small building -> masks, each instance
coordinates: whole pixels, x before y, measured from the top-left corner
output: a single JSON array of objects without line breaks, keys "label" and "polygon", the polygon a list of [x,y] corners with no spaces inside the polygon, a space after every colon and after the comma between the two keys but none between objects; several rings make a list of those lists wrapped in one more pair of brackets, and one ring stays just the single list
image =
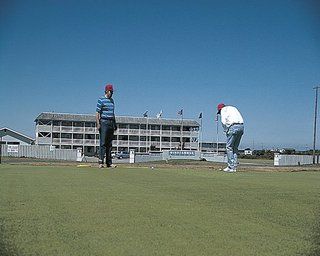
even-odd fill
[{"label": "small building", "polygon": [[0,129],[0,144],[7,145],[30,145],[34,144],[34,139],[19,132],[18,132],[6,127]]},{"label": "small building", "polygon": [[253,151],[249,148],[246,148],[244,151],[244,155],[253,155]]}]

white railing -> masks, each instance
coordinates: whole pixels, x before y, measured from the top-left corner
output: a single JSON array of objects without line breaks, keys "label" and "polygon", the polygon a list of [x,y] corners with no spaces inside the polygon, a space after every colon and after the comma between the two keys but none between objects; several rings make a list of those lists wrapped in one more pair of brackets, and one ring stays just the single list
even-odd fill
[{"label": "white railing", "polygon": [[58,143],[59,145],[60,141],[60,138],[53,138],[52,141],[55,145],[56,144]]},{"label": "white railing", "polygon": [[73,141],[73,144],[83,144],[83,139],[73,139],[72,143]]},{"label": "white railing", "polygon": [[128,141],[126,141],[118,140],[118,141],[117,145],[120,146],[128,146]]},{"label": "white railing", "polygon": [[72,139],[69,139],[61,138],[61,144],[72,144]]},{"label": "white railing", "polygon": [[131,136],[133,134],[138,135],[139,134],[139,130],[135,129],[129,129],[128,132]]},{"label": "white railing", "polygon": [[93,139],[85,139],[84,144],[95,144],[96,141]]},{"label": "white railing", "polygon": [[61,132],[68,132],[72,131],[72,127],[70,126],[61,126]]},{"label": "white railing", "polygon": [[139,146],[139,142],[137,141],[129,141],[129,146]]},{"label": "white railing", "polygon": [[53,126],[52,129],[52,131],[56,132],[60,132],[60,126]]},{"label": "white railing", "polygon": [[73,127],[73,131],[76,132],[84,132],[84,128],[82,127]]},{"label": "white railing", "polygon": [[159,135],[160,137],[160,130],[151,130],[150,133],[152,135]]},{"label": "white railing", "polygon": [[92,132],[96,133],[97,131],[98,130],[94,127],[86,127],[85,130],[85,132]]}]

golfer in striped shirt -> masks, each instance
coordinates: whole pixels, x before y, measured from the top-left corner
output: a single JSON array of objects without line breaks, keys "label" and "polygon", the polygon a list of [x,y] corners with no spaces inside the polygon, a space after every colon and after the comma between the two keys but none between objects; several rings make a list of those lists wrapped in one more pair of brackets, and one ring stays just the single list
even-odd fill
[{"label": "golfer in striped shirt", "polygon": [[97,129],[99,130],[100,138],[99,161],[99,168],[104,168],[104,159],[106,158],[105,162],[107,167],[115,168],[116,166],[112,164],[111,149],[112,151],[112,143],[114,132],[117,128],[114,112],[114,101],[112,97],[113,93],[113,85],[107,84],[105,87],[105,96],[98,99],[96,111],[96,117]]}]

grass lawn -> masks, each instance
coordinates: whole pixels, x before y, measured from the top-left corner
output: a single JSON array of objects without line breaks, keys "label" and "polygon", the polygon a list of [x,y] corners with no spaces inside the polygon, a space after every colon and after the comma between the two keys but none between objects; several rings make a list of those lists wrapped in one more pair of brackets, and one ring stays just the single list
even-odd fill
[{"label": "grass lawn", "polygon": [[234,174],[220,172],[207,169],[137,168],[120,167],[112,170],[84,167],[0,165],[0,255],[154,255],[307,255],[320,255],[319,227],[319,204],[320,172],[305,171],[301,172],[238,172]]}]

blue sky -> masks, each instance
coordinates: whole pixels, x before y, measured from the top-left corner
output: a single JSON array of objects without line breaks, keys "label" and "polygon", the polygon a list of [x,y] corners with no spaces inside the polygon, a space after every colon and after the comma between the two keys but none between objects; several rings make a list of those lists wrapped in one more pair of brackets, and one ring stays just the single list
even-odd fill
[{"label": "blue sky", "polygon": [[[105,82],[115,84],[116,115],[141,116],[146,109],[152,117],[163,109],[163,118],[177,118],[177,111],[184,108],[184,118],[197,119],[199,113],[203,112],[204,140],[216,141],[216,125],[215,121],[216,105],[221,102],[237,106],[245,118],[245,134],[241,145],[258,148],[283,147],[311,148],[313,139],[314,92],[313,87],[320,84],[320,3],[314,0],[296,1],[213,1],[176,1],[172,0],[124,1],[55,1],[51,0],[15,1],[3,0],[0,5],[0,127],[6,126],[34,137],[34,120],[40,112],[49,111],[72,113],[94,113],[98,97],[102,95]],[[225,139],[220,125],[219,137],[221,141]]]}]

